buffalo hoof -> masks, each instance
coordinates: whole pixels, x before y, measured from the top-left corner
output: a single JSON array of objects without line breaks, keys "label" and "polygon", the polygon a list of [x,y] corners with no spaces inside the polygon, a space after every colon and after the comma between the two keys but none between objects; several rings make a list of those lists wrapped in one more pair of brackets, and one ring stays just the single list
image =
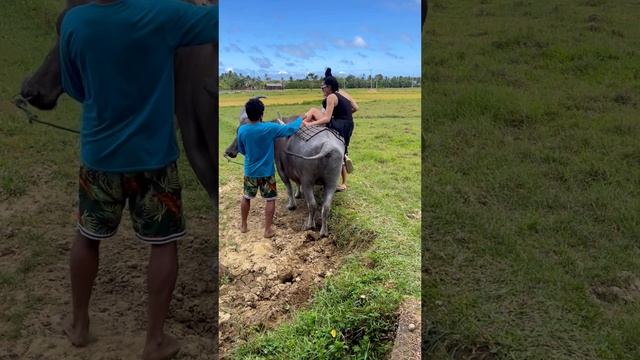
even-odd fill
[{"label": "buffalo hoof", "polygon": [[305,222],[304,227],[303,225],[304,230],[314,230],[315,228],[315,224],[313,223]]},{"label": "buffalo hoof", "polygon": [[298,207],[295,205],[288,205],[287,208],[288,210],[292,211],[296,209]]},{"label": "buffalo hoof", "polygon": [[328,230],[321,230],[320,235],[320,237],[328,237],[329,235]]}]

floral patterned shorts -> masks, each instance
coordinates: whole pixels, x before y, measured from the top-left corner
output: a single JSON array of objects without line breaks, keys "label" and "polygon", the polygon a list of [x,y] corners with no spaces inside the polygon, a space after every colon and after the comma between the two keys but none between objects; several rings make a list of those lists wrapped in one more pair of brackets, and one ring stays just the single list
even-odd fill
[{"label": "floral patterned shorts", "polygon": [[149,244],[162,244],[174,241],[185,235],[185,221],[183,216],[181,200],[181,189],[176,162],[164,168],[150,171],[131,173],[115,173],[98,171],[81,166],[79,180],[79,199],[78,228],[81,234],[91,239],[98,240],[109,238],[115,234],[121,220],[123,209],[127,203],[136,237]]},{"label": "floral patterned shorts", "polygon": [[268,177],[244,177],[244,197],[248,199],[254,199],[259,189],[262,197],[266,200],[275,200],[277,197],[277,192],[275,176],[273,175]]}]

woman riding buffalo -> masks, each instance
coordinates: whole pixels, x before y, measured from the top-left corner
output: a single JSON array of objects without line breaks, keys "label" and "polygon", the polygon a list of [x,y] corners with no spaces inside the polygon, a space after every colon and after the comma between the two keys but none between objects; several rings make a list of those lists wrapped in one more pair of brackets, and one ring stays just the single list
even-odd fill
[{"label": "woman riding buffalo", "polygon": [[345,144],[345,160],[342,170],[342,183],[336,187],[336,191],[344,191],[347,187],[347,174],[352,171],[352,163],[348,156],[348,148],[354,127],[352,113],[357,111],[358,107],[356,103],[349,94],[344,91],[339,91],[339,84],[335,77],[332,76],[330,68],[327,68],[321,88],[325,97],[322,103],[323,109],[313,108],[306,112],[303,120],[306,126],[327,124],[328,127],[335,130],[343,137]]}]

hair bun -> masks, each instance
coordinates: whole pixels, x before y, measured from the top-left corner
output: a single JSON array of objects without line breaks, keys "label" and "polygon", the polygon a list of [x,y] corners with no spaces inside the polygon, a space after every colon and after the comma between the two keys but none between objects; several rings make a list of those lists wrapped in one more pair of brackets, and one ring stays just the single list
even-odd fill
[{"label": "hair bun", "polygon": [[325,72],[325,77],[329,77],[332,76],[331,72],[331,68],[327,68]]}]

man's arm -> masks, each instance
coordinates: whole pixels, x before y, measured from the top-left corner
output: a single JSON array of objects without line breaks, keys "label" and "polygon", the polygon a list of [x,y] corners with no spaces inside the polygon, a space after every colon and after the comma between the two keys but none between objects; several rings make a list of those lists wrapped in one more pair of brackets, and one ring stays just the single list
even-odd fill
[{"label": "man's arm", "polygon": [[81,74],[78,67],[73,58],[72,53],[72,45],[73,46],[69,32],[63,30],[60,35],[59,48],[59,52],[61,76],[61,81],[62,87],[67,94],[79,102],[83,102],[85,97],[84,89],[81,78]]},{"label": "man's arm", "polygon": [[287,137],[292,135],[296,132],[298,131],[302,124],[302,118],[298,117],[296,120],[286,125],[276,125],[275,130],[274,137]]},{"label": "man's arm", "polygon": [[164,0],[163,9],[167,14],[169,20],[167,27],[167,35],[170,42],[174,47],[192,46],[215,42],[218,40],[218,17],[219,13],[217,5],[208,5],[204,6],[191,4],[180,0]]}]

